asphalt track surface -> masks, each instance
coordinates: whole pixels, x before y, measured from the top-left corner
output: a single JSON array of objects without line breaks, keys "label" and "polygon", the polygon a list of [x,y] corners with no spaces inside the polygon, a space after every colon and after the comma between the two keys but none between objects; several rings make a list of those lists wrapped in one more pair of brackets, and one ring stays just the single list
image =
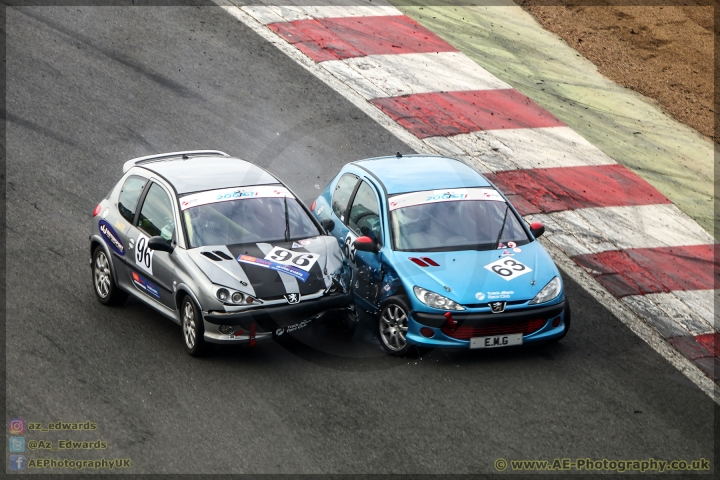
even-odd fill
[{"label": "asphalt track surface", "polygon": [[27,433],[26,440],[107,440],[104,452],[26,452],[27,458],[131,458],[133,473],[492,473],[494,459],[542,459],[588,457],[595,459],[713,459],[713,402],[570,279],[564,279],[574,312],[571,332],[560,344],[483,352],[437,350],[420,358],[398,359],[383,354],[368,317],[350,341],[329,336],[322,326],[314,326],[285,341],[248,348],[218,348],[201,360],[184,353],[179,327],[135,300],[115,309],[99,305],[92,292],[88,242],[91,210],[119,178],[123,161],[136,156],[183,149],[217,148],[264,166],[284,180],[308,203],[346,161],[410,150],[341,97],[217,7],[46,7],[7,8],[7,417],[37,422],[96,421],[96,432]]}]

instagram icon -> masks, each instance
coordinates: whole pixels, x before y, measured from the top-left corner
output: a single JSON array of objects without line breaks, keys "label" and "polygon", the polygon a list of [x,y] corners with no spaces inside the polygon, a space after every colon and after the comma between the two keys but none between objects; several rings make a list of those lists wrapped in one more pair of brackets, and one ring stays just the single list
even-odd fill
[{"label": "instagram icon", "polygon": [[21,418],[14,418],[9,421],[9,433],[17,435],[24,433],[25,421]]}]

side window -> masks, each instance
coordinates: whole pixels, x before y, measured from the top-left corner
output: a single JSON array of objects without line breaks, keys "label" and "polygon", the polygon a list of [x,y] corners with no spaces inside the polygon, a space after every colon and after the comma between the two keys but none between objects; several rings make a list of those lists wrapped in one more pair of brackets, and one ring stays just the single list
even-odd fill
[{"label": "side window", "polygon": [[357,183],[358,179],[355,175],[349,174],[345,174],[338,182],[334,192],[332,200],[332,208],[334,213],[341,221],[346,222],[344,215],[349,201],[353,191]]},{"label": "side window", "polygon": [[173,212],[170,199],[164,189],[154,182],[149,189],[141,209],[137,226],[149,236],[160,236],[166,240],[171,241],[175,227],[174,222]]},{"label": "side window", "polygon": [[381,237],[381,233],[378,201],[372,188],[367,182],[363,181],[358,189],[350,210],[348,226],[357,233],[369,236],[375,241],[379,241]]},{"label": "side window", "polygon": [[119,195],[118,208],[121,214],[128,222],[133,223],[137,205],[141,194],[147,182],[147,179],[136,176],[129,176],[125,182]]}]

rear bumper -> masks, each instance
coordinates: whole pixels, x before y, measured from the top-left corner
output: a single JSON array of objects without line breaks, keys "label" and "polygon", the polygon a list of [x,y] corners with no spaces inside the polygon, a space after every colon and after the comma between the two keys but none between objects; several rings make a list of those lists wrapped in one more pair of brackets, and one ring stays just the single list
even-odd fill
[{"label": "rear bumper", "polygon": [[[459,326],[481,327],[500,324],[507,325],[521,324],[536,319],[545,319],[545,325],[535,332],[523,335],[523,344],[527,344],[545,341],[560,337],[564,334],[566,325],[566,301],[551,306],[526,309],[516,312],[507,312],[495,314],[489,313],[452,314],[453,319],[457,321]],[[460,348],[469,348],[470,341],[451,337],[442,332],[441,328],[447,320],[443,314],[432,314],[420,312],[413,312],[410,316],[408,324],[408,332],[406,336],[408,343],[415,345],[427,347]],[[429,339],[420,333],[421,327],[431,327],[434,333]],[[553,326],[551,321],[559,316],[561,320],[558,326]]]},{"label": "rear bumper", "polygon": [[235,326],[248,330],[255,323],[258,333],[271,332],[279,328],[297,324],[302,319],[319,315],[329,310],[347,308],[353,305],[353,298],[351,293],[335,293],[320,298],[294,304],[266,307],[261,307],[241,312],[226,313],[214,312],[208,312],[204,314],[204,321],[210,324]]}]

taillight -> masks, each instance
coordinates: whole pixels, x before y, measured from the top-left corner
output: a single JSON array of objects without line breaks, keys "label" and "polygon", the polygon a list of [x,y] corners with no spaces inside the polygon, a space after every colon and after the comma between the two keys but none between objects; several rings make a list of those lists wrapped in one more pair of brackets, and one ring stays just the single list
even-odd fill
[{"label": "taillight", "polygon": [[313,201],[313,202],[310,207],[310,210],[313,211],[315,210],[316,205],[316,201]]},{"label": "taillight", "polygon": [[100,213],[101,209],[101,205],[99,204],[94,208],[93,213],[93,217],[97,216]]}]

